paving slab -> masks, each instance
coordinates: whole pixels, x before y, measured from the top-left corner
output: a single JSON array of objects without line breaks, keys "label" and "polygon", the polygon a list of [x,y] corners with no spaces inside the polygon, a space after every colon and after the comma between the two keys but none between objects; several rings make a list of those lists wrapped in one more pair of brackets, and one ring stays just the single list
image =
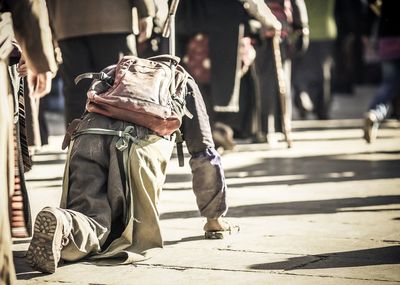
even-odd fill
[{"label": "paving slab", "polygon": [[[31,239],[15,239],[13,246],[19,284],[252,284],[400,284],[400,122],[390,120],[382,126],[378,140],[373,144],[366,144],[361,138],[362,120],[351,118],[323,121],[294,121],[294,148],[288,149],[283,141],[274,145],[239,142],[235,151],[225,153],[222,158],[229,187],[228,198],[230,208],[226,219],[241,226],[240,232],[223,240],[204,240],[202,228],[206,220],[199,215],[191,185],[191,176],[187,158],[185,167],[180,168],[175,157],[170,163],[166,182],[160,204],[161,224],[164,241],[164,249],[152,258],[134,265],[114,266],[100,266],[86,261],[62,265],[55,274],[45,275],[32,270],[27,264],[24,255]],[[33,216],[46,205],[58,205],[60,199],[65,153],[59,149],[62,137],[58,135],[50,137],[50,145],[34,157],[35,163],[33,170],[26,174]],[[342,99],[353,103],[358,97]]]}]

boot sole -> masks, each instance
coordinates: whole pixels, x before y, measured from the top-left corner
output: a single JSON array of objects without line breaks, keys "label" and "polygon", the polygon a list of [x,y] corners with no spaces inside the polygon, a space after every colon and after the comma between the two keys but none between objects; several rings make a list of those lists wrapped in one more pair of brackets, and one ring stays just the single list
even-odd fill
[{"label": "boot sole", "polygon": [[58,239],[61,243],[62,232],[59,228],[61,225],[57,221],[57,217],[52,213],[48,211],[41,211],[37,217],[34,226],[34,233],[26,256],[29,264],[35,269],[44,273],[54,273],[60,258],[60,254],[57,249],[60,245],[55,244]]}]

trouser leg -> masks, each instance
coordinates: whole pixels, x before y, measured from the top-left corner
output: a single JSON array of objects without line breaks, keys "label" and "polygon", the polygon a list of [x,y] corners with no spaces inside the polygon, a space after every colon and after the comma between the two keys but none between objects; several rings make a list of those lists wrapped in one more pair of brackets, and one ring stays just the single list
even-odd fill
[{"label": "trouser leg", "polygon": [[[98,251],[108,243],[108,239],[115,238],[109,236],[113,228],[113,221],[121,218],[126,208],[121,174],[119,169],[117,153],[115,146],[116,138],[103,135],[83,135],[76,138],[72,147],[64,179],[64,192],[61,207],[78,214],[73,214],[73,231],[75,244],[69,244],[67,248],[63,250],[62,258],[69,260],[75,260]],[[125,123],[94,114],[87,114],[77,130],[95,127],[101,127],[111,129],[123,129]],[[115,233],[121,233],[123,229],[117,230],[113,229]]]},{"label": "trouser leg", "polygon": [[63,82],[63,89],[65,104],[64,110],[65,120],[65,124],[67,125],[74,119],[81,117],[84,111],[87,97],[86,96],[86,92],[89,87],[90,82],[80,82],[77,86],[74,82],[75,77],[86,72],[93,72],[90,60],[90,52],[83,38],[79,37],[80,38],[73,38],[59,41],[59,45],[63,56],[63,62],[60,67],[60,71]]},{"label": "trouser leg", "polygon": [[375,97],[371,103],[369,108],[376,116],[378,121],[383,121],[387,116],[389,112],[389,107],[391,102],[395,96],[398,96],[400,88],[400,60],[394,60],[390,61],[384,61],[382,64],[383,77],[383,81],[379,88]]},{"label": "trouser leg", "polygon": [[[190,165],[192,170],[193,180],[193,189],[196,199],[198,207],[202,216],[209,218],[215,218],[221,216],[227,212],[226,194],[227,186],[225,181],[224,172],[221,163],[219,154],[215,151],[211,131],[209,120],[204,102],[201,96],[188,96],[186,101],[187,107],[194,117],[191,119],[185,117],[183,125],[183,133],[189,153],[191,154]],[[197,88],[195,85],[191,88]]]},{"label": "trouser leg", "polygon": [[7,68],[5,62],[0,60],[0,142],[0,222],[0,284],[13,284],[16,282],[14,265],[13,263],[11,234],[9,220],[9,199],[10,195],[9,186],[11,182],[9,180],[8,162],[14,158],[9,156],[10,136],[11,116],[12,114],[9,109],[10,103],[9,98],[7,78],[6,72]]},{"label": "trouser leg", "polygon": [[127,38],[128,34],[106,34],[102,35],[97,35],[71,38],[59,41],[59,45],[63,56],[63,63],[60,69],[64,85],[65,109],[65,115],[66,125],[76,118],[79,118],[85,110],[86,100],[86,93],[90,85],[90,81],[80,82],[77,86],[74,82],[75,77],[86,72],[98,72],[106,67],[117,63],[121,56],[134,53],[129,47]]},{"label": "trouser leg", "polygon": [[[123,250],[129,256],[131,252],[138,254],[134,259],[144,259],[140,255],[146,250],[157,247],[162,247],[162,239],[159,225],[157,205],[165,177],[166,166],[170,158],[174,146],[173,142],[153,135],[145,138],[138,134],[139,141],[130,146],[127,173],[123,173],[124,165],[119,158],[118,153],[123,154],[116,149],[117,137],[90,134],[77,137],[72,147],[70,157],[68,179],[64,181],[68,187],[67,194],[64,194],[62,206],[68,209],[62,210],[72,221],[71,241],[62,251],[62,258],[68,260],[76,260],[102,252],[109,258]],[[128,123],[110,119],[100,115],[89,113],[79,126],[78,131],[89,128],[102,128],[114,130],[124,130]],[[125,180],[129,177],[130,184],[125,187]],[[137,126],[137,132],[145,129]]]},{"label": "trouser leg", "polygon": [[136,221],[133,226],[133,230],[132,251],[139,253],[152,248],[161,248],[163,243],[159,222],[159,216],[158,205],[163,185],[165,181],[167,165],[171,157],[174,146],[174,141],[170,141],[153,135],[150,135],[149,139],[138,144],[133,144],[130,153],[130,173],[132,184],[133,205],[134,215]]}]

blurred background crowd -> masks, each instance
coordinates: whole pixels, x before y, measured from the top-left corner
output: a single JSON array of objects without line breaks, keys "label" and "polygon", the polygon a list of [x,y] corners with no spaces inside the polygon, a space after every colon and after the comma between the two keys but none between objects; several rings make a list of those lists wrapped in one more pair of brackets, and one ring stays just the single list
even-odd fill
[{"label": "blurred background crowd", "polygon": [[[273,47],[274,28],[266,26],[259,17],[245,7],[245,1],[184,0],[179,5],[176,21],[176,35],[177,55],[181,57],[182,63],[199,84],[207,105],[214,132],[214,140],[221,151],[234,149],[235,139],[245,139],[250,142],[275,142],[282,131],[282,111],[291,117],[296,113],[296,119],[312,119],[325,120],[330,118],[332,103],[336,96],[352,96],[359,85],[378,85],[388,77],[388,62],[398,58],[398,29],[391,6],[393,1],[387,1],[382,10],[382,1],[308,0],[271,0],[265,1],[272,13],[282,25],[280,47],[286,90],[286,106],[283,110],[280,105],[277,75]],[[99,26],[85,29],[77,19],[87,9],[92,9],[92,5],[75,4],[60,4],[55,1],[49,1],[50,15],[56,18],[54,32],[63,59],[49,95],[41,100],[39,110],[40,135],[42,144],[46,144],[48,135],[45,114],[64,113],[65,125],[82,114],[86,100],[87,85],[77,87],[73,82],[74,77],[83,72],[98,71],[118,60],[120,54],[136,54],[141,57],[147,57],[168,52],[168,39],[162,38],[161,31],[169,9],[166,1],[155,1],[155,14],[138,16],[152,21],[152,31],[149,38],[143,37],[138,41],[129,37],[129,31],[123,32],[114,27],[119,25],[110,14]],[[374,111],[365,110],[364,136],[368,143],[375,139],[379,122],[390,116],[398,117],[397,91],[379,90],[377,96],[385,98],[371,103],[370,109]],[[101,13],[116,9],[115,13],[122,14],[116,7],[103,7],[100,3],[94,4]],[[386,50],[386,56],[383,38],[389,39]],[[392,77],[398,72],[398,68],[392,71]]]},{"label": "blurred background crowd", "polygon": [[[309,119],[326,120],[331,118],[331,106],[336,96],[353,96],[358,85],[378,85],[376,95],[365,113],[362,126],[365,140],[370,143],[376,139],[379,125],[387,117],[400,117],[399,89],[400,47],[400,26],[396,16],[395,0],[180,0],[176,17],[176,53],[181,59],[181,63],[196,80],[204,97],[212,126],[214,141],[219,151],[233,150],[238,139],[252,143],[275,143],[281,132],[290,131],[290,120],[296,112],[296,119]],[[169,4],[166,0],[40,0],[0,1],[0,62],[5,68],[1,74],[2,122],[1,178],[4,188],[12,189],[8,194],[13,197],[12,226],[14,236],[28,236],[30,217],[19,202],[28,198],[19,192],[24,186],[22,174],[30,168],[30,156],[43,145],[48,144],[48,119],[62,114],[65,128],[74,119],[80,117],[85,110],[86,92],[90,83],[75,85],[74,77],[85,72],[97,72],[117,62],[120,56],[130,54],[145,58],[170,52],[168,40],[161,35],[168,14]],[[13,166],[8,165],[6,157],[15,159]],[[0,227],[3,231],[4,214],[1,214]],[[52,75],[51,87],[46,77]],[[1,268],[8,265],[2,258]],[[11,168],[16,169],[14,174],[6,171]],[[11,144],[15,152],[5,148]],[[15,37],[13,35],[11,17],[13,22]],[[0,247],[6,243],[0,239]],[[6,85],[11,88],[3,91]]]}]

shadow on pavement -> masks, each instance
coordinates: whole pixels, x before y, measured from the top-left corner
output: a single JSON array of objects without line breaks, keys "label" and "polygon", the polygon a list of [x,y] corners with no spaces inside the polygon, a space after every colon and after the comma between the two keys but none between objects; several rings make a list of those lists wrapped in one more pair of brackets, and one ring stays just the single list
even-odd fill
[{"label": "shadow on pavement", "polygon": [[267,270],[284,270],[307,269],[320,269],[333,268],[354,267],[389,264],[400,264],[400,246],[390,246],[386,247],[368,249],[351,251],[327,253],[310,256],[317,259],[311,260],[309,255],[290,258],[285,261],[269,263],[255,264],[248,267],[252,269]]},{"label": "shadow on pavement", "polygon": [[[240,178],[254,178],[254,181],[238,181],[233,183],[228,180],[228,184],[229,188],[236,187],[263,186],[272,185],[292,185],[301,184],[352,181],[367,180],[400,178],[400,165],[399,152],[375,152],[373,153],[357,153],[350,155],[364,158],[362,159],[343,159],[348,155],[334,155],[286,158],[287,157],[279,158],[274,157],[270,158],[266,158],[255,164],[230,169],[225,171],[226,178],[238,178],[238,174],[244,174]],[[191,175],[185,174],[169,174],[166,181],[171,183],[176,182],[191,182]],[[386,159],[378,160],[370,160],[367,158],[376,156],[378,154],[386,156]],[[286,176],[289,178],[268,181],[268,176],[275,177],[282,177]],[[168,190],[182,190],[180,188]],[[261,177],[265,179],[256,179]]]},{"label": "shadow on pavement", "polygon": [[18,280],[23,279],[23,280],[30,279],[41,276],[45,275],[44,274],[37,271],[36,271],[30,267],[26,260],[25,255],[26,255],[26,251],[22,250],[17,250],[19,251],[13,251],[13,255],[14,261],[17,277]]},{"label": "shadow on pavement", "polygon": [[[374,196],[358,198],[350,198],[308,201],[302,201],[278,203],[274,203],[256,204],[232,207],[229,208],[229,217],[244,217],[267,216],[303,215],[306,214],[323,214],[351,212],[367,212],[390,211],[400,211],[400,195],[392,195],[390,196]],[[198,211],[183,211],[181,212],[173,212],[161,214],[161,219],[188,218],[198,217]],[[365,207],[382,206],[385,205],[394,205],[389,209],[355,209],[359,207]]]},{"label": "shadow on pavement", "polygon": [[187,237],[177,240],[168,241],[164,241],[164,245],[173,245],[184,242],[196,241],[200,240],[204,240],[204,236],[202,234],[201,236],[197,236]]}]

